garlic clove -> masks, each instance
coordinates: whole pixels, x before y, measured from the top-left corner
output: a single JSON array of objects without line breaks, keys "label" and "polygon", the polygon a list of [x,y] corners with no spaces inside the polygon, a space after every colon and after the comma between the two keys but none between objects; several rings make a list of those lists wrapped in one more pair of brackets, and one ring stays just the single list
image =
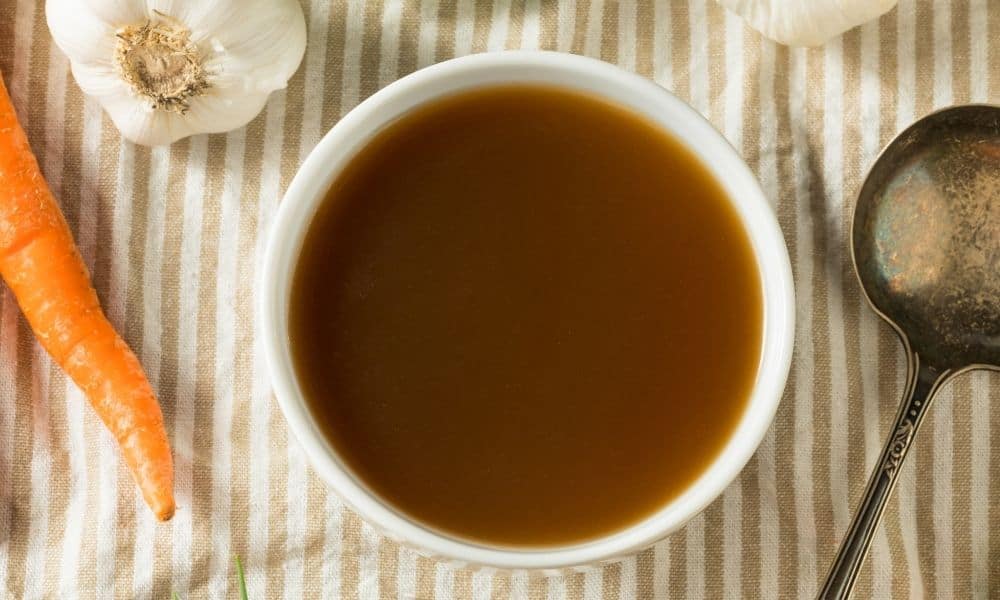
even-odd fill
[{"label": "garlic clove", "polygon": [[722,5],[742,17],[752,27],[767,37],[780,43],[792,46],[818,46],[850,29],[880,16],[894,7],[898,0],[718,0]]},{"label": "garlic clove", "polygon": [[60,50],[75,62],[96,65],[110,66],[113,59],[116,39],[114,27],[90,11],[77,9],[76,3],[80,0],[48,0],[46,4],[46,19],[51,33]]},{"label": "garlic clove", "polygon": [[141,145],[154,146],[167,144],[198,132],[187,126],[179,114],[154,110],[147,105],[127,96],[110,94],[96,98],[109,116],[116,127],[126,139]]},{"label": "garlic clove", "polygon": [[[61,0],[61,3],[71,7],[71,14],[74,19],[84,13],[95,17],[113,27],[121,24],[138,22],[148,18],[149,14],[145,1],[125,0]],[[53,0],[49,0],[47,6],[51,4]]]},{"label": "garlic clove", "polygon": [[80,88],[85,94],[99,98],[106,95],[115,95],[122,96],[135,100],[134,93],[118,75],[116,69],[111,65],[95,65],[83,63],[71,62],[71,71]]},{"label": "garlic clove", "polygon": [[268,96],[263,94],[245,94],[218,93],[202,96],[191,101],[190,110],[183,116],[191,126],[198,131],[208,133],[219,133],[229,131],[244,126],[254,119],[263,109],[266,104]]},{"label": "garlic clove", "polygon": [[[243,0],[236,11],[231,3],[205,3],[212,8],[202,14],[189,16],[192,38],[207,55],[206,70],[220,78],[242,78],[242,90],[264,93],[283,88],[302,60],[306,44],[306,25],[300,4],[295,0]],[[200,19],[213,25],[206,33],[200,33]]]}]

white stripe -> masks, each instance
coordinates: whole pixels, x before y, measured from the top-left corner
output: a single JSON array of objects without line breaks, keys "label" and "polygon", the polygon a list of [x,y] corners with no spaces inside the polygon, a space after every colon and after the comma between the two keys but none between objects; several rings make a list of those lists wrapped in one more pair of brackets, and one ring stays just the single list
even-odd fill
[{"label": "white stripe", "polygon": [[28,519],[27,545],[23,598],[28,599],[41,598],[45,595],[44,586],[47,549],[49,507],[49,478],[51,471],[51,447],[49,427],[49,373],[51,366],[49,358],[38,344],[34,342],[32,350],[32,391],[30,401],[32,412],[32,456],[30,468],[31,493]]},{"label": "white stripe", "polygon": [[401,17],[403,4],[402,0],[385,0],[383,5],[381,45],[378,84],[380,88],[385,86],[397,79],[400,37]]},{"label": "white stripe", "polygon": [[521,48],[528,50],[537,50],[540,45],[541,23],[541,11],[540,0],[525,0],[522,30]]},{"label": "white stripe", "polygon": [[565,575],[558,575],[560,576],[548,577],[548,587],[547,600],[566,600],[567,596],[566,577]]},{"label": "white stripe", "polygon": [[953,386],[947,385],[938,392],[935,400],[933,426],[934,446],[932,472],[932,529],[934,537],[934,563],[935,595],[942,598],[955,598],[953,587],[953,500],[952,479],[954,438],[953,433],[954,401]]},{"label": "white stripe", "polygon": [[[490,600],[492,593],[492,587],[493,571],[490,569],[478,569],[473,573],[471,585],[472,589],[472,596],[473,600]],[[407,597],[400,594],[401,599]]]},{"label": "white stripe", "polygon": [[362,38],[364,30],[364,2],[346,2],[345,28],[341,96],[341,110],[344,114],[358,103],[360,92],[360,63],[362,48]]},{"label": "white stripe", "polygon": [[815,519],[813,505],[813,424],[812,419],[814,362],[812,332],[812,278],[813,264],[812,218],[809,206],[810,173],[807,162],[809,149],[802,125],[805,121],[806,49],[792,49],[791,53],[789,102],[790,121],[793,125],[792,136],[793,175],[795,183],[796,225],[796,249],[795,253],[797,296],[796,335],[797,359],[795,363],[795,425],[793,446],[796,450],[794,465],[794,493],[798,542],[798,568],[797,597],[812,597],[817,581],[815,562],[816,558]]},{"label": "white stripe", "polygon": [[[254,449],[253,460],[249,461],[250,478],[249,495],[249,522],[247,567],[248,596],[262,599],[266,590],[265,570],[269,543],[270,455],[269,433],[271,413],[271,395],[264,355],[263,342],[258,319],[254,318],[253,350],[254,354],[253,379],[251,396],[250,447]],[[283,138],[286,92],[282,91],[272,94],[266,109],[259,195],[254,255],[254,289],[261,289],[262,263],[269,228],[265,225],[272,221],[280,191],[280,160]]]},{"label": "white stripe", "polygon": [[654,600],[666,600],[669,595],[670,553],[670,542],[669,538],[656,543],[654,547],[653,588]]},{"label": "white stripe", "polygon": [[325,505],[325,523],[323,556],[322,567],[322,598],[341,598],[341,540],[343,528],[344,508],[334,493],[328,492]]},{"label": "white stripe", "polygon": [[216,327],[214,389],[212,408],[212,555],[209,560],[209,587],[211,596],[222,597],[227,594],[232,562],[231,554],[230,509],[232,502],[232,445],[231,432],[234,407],[236,315],[236,291],[239,275],[238,267],[240,202],[242,191],[246,128],[240,128],[228,133],[226,141],[225,175],[221,195],[217,254],[215,302],[216,306],[215,323]]},{"label": "white stripe", "polygon": [[724,131],[731,144],[742,153],[743,137],[743,110],[744,96],[743,92],[744,78],[744,65],[743,24],[741,19],[726,9],[725,14],[725,68],[726,82],[723,94],[725,100]]},{"label": "white stripe", "polygon": [[503,50],[505,47],[509,26],[511,4],[511,0],[497,0],[493,2],[491,26],[488,36],[487,47],[488,51],[496,51]]},{"label": "white stripe", "polygon": [[686,572],[686,584],[685,598],[692,600],[697,600],[705,597],[705,529],[704,514],[702,513],[694,517],[685,528],[686,538],[685,556]]},{"label": "white stripe", "polygon": [[584,600],[600,600],[603,596],[603,571],[601,567],[595,567],[594,569],[586,572],[584,578]]},{"label": "white stripe", "polygon": [[604,0],[591,0],[588,15],[586,34],[584,42],[583,53],[588,56],[597,58],[601,57],[603,34],[603,16]]},{"label": "white stripe", "polygon": [[382,539],[378,532],[364,520],[361,525],[361,551],[359,557],[359,581],[357,593],[359,598],[380,598],[379,584],[380,570],[380,556],[379,549]]},{"label": "white stripe", "polygon": [[[914,119],[915,107],[916,53],[916,0],[901,0],[896,10],[897,18],[897,46],[896,50],[897,64],[896,116],[895,131],[902,131]],[[916,515],[916,473],[921,467],[918,454],[914,452],[907,460],[900,472],[896,493],[899,504],[898,514],[903,544],[903,554],[910,584],[909,595],[914,598],[924,597],[924,591],[921,564],[917,543],[920,535]],[[896,356],[897,372],[905,372],[905,364],[902,357]],[[902,390],[897,389],[896,396],[902,395]]]},{"label": "white stripe", "polygon": [[175,463],[175,494],[179,508],[172,520],[172,545],[173,555],[172,590],[183,597],[187,597],[190,580],[193,500],[192,483],[193,446],[196,379],[200,358],[198,352],[198,301],[200,282],[203,192],[206,178],[207,136],[200,135],[190,138],[185,187],[179,280],[178,366],[179,370],[175,406],[173,447]]},{"label": "white stripe", "polygon": [[529,596],[529,578],[528,573],[524,570],[515,570],[510,576],[510,583],[511,587],[510,596],[511,600],[526,600]]},{"label": "white stripe", "polygon": [[763,440],[757,451],[760,494],[759,508],[760,522],[760,555],[759,598],[778,598],[779,582],[779,566],[778,559],[780,555],[779,508],[777,498],[776,470],[774,430],[773,426]]},{"label": "white stripe", "polygon": [[702,0],[688,0],[690,37],[690,59],[689,64],[690,86],[690,104],[702,114],[708,117],[710,110],[708,94],[709,90],[708,79],[709,62],[708,49],[708,43],[709,39],[707,23],[706,8],[707,3]]},{"label": "white stripe", "polygon": [[127,312],[127,292],[129,279],[132,205],[134,197],[135,145],[123,139],[120,143],[116,188],[113,205],[112,232],[110,259],[109,285],[107,315],[117,331],[123,331]]},{"label": "white stripe", "polygon": [[[865,447],[865,474],[874,465],[882,445],[881,434],[880,397],[878,388],[879,370],[878,345],[880,334],[877,317],[863,297],[859,294],[859,335]],[[859,102],[861,111],[861,150],[859,172],[865,172],[875,158],[879,145],[881,117],[880,108],[880,39],[878,21],[872,21],[861,26],[861,85]],[[871,554],[869,558],[873,577],[872,596],[889,600],[892,593],[892,565],[887,533],[887,523],[883,522],[876,533]]]},{"label": "white stripe", "polygon": [[[953,492],[952,485],[953,453],[953,395],[951,386],[946,386],[938,395],[935,408],[934,431],[933,476],[932,501],[935,557],[934,562],[935,594],[943,598],[954,598],[953,581]],[[952,86],[952,57],[950,4],[939,2],[934,5],[934,87],[933,100],[935,109],[953,103]]]},{"label": "white stripe", "polygon": [[[153,389],[158,391],[160,375],[162,319],[161,306],[161,273],[164,266],[163,253],[165,209],[170,157],[169,147],[161,146],[152,149],[150,156],[150,171],[147,192],[147,219],[143,284],[143,323],[144,331],[141,352],[141,361]],[[133,591],[137,596],[150,594],[153,583],[154,550],[157,530],[155,517],[140,496],[135,499],[136,531],[133,553]]]},{"label": "white stripe", "polygon": [[461,56],[466,55],[472,52],[473,44],[475,13],[475,0],[458,0],[456,7],[455,29],[455,56]]},{"label": "white stripe", "polygon": [[933,93],[934,109],[949,105],[953,102],[952,87],[952,61],[951,18],[950,3],[944,2],[938,2],[934,4],[933,13],[934,84]]},{"label": "white stripe", "polygon": [[576,22],[576,0],[565,0],[557,3],[557,50],[567,52],[571,50],[573,46]]},{"label": "white stripe", "polygon": [[971,0],[969,11],[970,44],[969,57],[970,83],[970,101],[975,102],[986,102],[988,98],[988,89],[990,81],[990,68],[988,60],[989,38],[988,28],[989,16],[987,0]]},{"label": "white stripe", "polygon": [[843,227],[843,189],[842,180],[844,172],[843,155],[843,53],[842,38],[838,37],[826,43],[824,57],[823,175],[827,213],[825,226],[827,241],[826,258],[823,262],[827,287],[828,336],[826,340],[829,354],[830,382],[830,398],[829,403],[830,421],[829,480],[835,537],[839,539],[846,532],[851,515],[847,470],[848,461],[849,407],[847,393],[846,353],[844,340],[842,251]]},{"label": "white stripe", "polygon": [[[438,23],[437,19],[438,5],[438,0],[421,0],[420,5],[420,26],[418,35],[417,58],[417,67],[421,68],[433,64],[436,58],[436,46],[438,34]],[[391,56],[394,60],[399,57]],[[383,55],[382,60],[388,58]]]},{"label": "white stripe", "polygon": [[638,577],[637,560],[635,554],[627,557],[620,562],[620,585],[619,598],[622,600],[636,600],[637,596]]},{"label": "white stripe", "polygon": [[[780,555],[779,512],[777,497],[777,479],[775,459],[775,427],[771,427],[757,450],[759,497],[758,510],[759,514],[760,554],[759,597],[764,598],[776,598],[779,593],[779,570],[778,559]],[[765,196],[772,205],[776,207],[780,193],[777,157],[779,150],[777,134],[777,109],[774,96],[775,58],[775,44],[768,40],[761,40],[758,79],[758,87],[760,119],[759,148],[760,157],[758,167],[760,180]]]},{"label": "white stripe", "polygon": [[303,596],[302,584],[304,567],[304,537],[306,525],[307,496],[304,492],[308,483],[305,461],[305,456],[296,440],[290,433],[287,442],[286,539],[283,564],[284,574],[284,598],[299,598]]},{"label": "white stripe", "polygon": [[629,71],[635,71],[637,67],[637,58],[636,54],[637,38],[637,0],[620,0],[618,14],[618,65]]},{"label": "white stripe", "polygon": [[[416,553],[411,549],[400,546],[397,555],[397,594],[399,598],[406,599],[416,598],[417,565],[418,557]],[[473,579],[475,583],[475,574]]]},{"label": "white stripe", "polygon": [[672,67],[672,48],[670,42],[672,35],[671,22],[671,11],[672,3],[668,0],[655,0],[654,9],[654,37],[653,62],[654,80],[660,85],[668,89],[673,86]]},{"label": "white stripe", "polygon": [[[453,598],[454,586],[454,571],[449,565],[443,562],[439,562],[436,566],[435,571],[435,579],[434,596],[436,600],[449,600]],[[364,596],[359,593],[359,598],[375,598],[378,596]]]},{"label": "white stripe", "polygon": [[896,130],[900,131],[909,125],[914,118],[915,110],[916,66],[916,0],[900,0],[896,10],[897,20],[897,47],[896,51],[897,65]]},{"label": "white stripe", "polygon": [[989,375],[984,372],[977,372],[970,375],[972,391],[971,404],[971,467],[969,496],[970,506],[970,548],[972,581],[970,586],[973,598],[987,598],[990,593],[991,576],[995,576],[997,564],[1000,557],[993,556],[991,569],[990,542],[991,531],[995,534],[996,528],[990,525],[990,488],[991,434],[989,384]]}]

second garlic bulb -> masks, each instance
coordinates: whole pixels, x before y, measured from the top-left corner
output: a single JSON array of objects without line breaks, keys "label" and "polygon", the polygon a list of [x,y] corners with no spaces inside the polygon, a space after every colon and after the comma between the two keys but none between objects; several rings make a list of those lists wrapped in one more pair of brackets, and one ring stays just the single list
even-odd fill
[{"label": "second garlic bulb", "polygon": [[792,46],[818,46],[854,27],[876,18],[887,12],[896,5],[897,0],[718,0],[721,4],[746,20],[749,25],[767,37],[780,43]]}]

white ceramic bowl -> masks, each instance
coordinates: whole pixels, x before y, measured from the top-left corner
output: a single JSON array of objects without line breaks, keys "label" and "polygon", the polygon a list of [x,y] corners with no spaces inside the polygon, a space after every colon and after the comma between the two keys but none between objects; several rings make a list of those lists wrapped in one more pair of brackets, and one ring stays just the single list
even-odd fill
[{"label": "white ceramic bowl", "polygon": [[[289,186],[271,231],[259,297],[263,340],[276,397],[290,427],[319,475],[356,511],[393,538],[438,557],[501,568],[553,569],[597,562],[638,550],[679,528],[713,501],[737,476],[759,444],[772,421],[785,384],[792,354],[794,306],[792,277],[787,250],[776,219],[753,174],[720,133],[691,107],[650,81],[594,59],[550,52],[508,52],[467,56],[431,66],[396,81],[364,101],[341,120],[312,151]],[[637,112],[663,128],[692,150],[722,184],[749,234],[759,267],[764,299],[763,345],[757,377],[747,408],[734,433],[713,463],[689,489],[649,517],[612,535],[574,545],[537,549],[494,548],[443,535],[406,516],[373,494],[344,465],[317,427],[302,397],[290,356],[287,318],[291,283],[304,235],[329,186],[356,152],[389,124],[420,105],[458,91],[506,83],[537,83],[589,93]]]}]

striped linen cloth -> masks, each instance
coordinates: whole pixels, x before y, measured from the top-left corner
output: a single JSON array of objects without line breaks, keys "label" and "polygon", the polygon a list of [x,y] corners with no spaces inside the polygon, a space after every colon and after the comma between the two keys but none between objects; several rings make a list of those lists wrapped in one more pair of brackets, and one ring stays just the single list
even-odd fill
[{"label": "striped linen cloth", "polygon": [[[861,178],[881,146],[899,129],[936,107],[963,102],[1000,102],[1000,4],[999,0],[902,1],[894,11],[817,49],[791,49],[769,43],[715,3],[700,0],[306,0],[309,41],[304,62],[286,90],[272,96],[264,112],[248,126],[224,135],[198,136],[155,150],[124,143],[97,105],[82,96],[47,31],[42,0],[0,0],[0,66],[47,178],[64,208],[112,320],[137,351],[160,395],[176,458],[177,516],[168,524],[156,524],[141,502],[111,440],[80,395],[40,350],[6,290],[0,304],[0,596],[7,598],[195,598],[235,598],[233,554],[243,559],[251,598],[810,598],[817,590],[858,499],[901,395],[904,366],[901,346],[860,297],[845,244],[851,209]],[[797,346],[792,373],[774,426],[739,479],[701,515],[666,541],[609,567],[556,577],[450,568],[392,544],[345,508],[307,466],[271,396],[254,317],[254,288],[266,235],[283,191],[303,158],[338,118],[375,90],[413,70],[456,55],[516,47],[554,49],[598,57],[655,80],[704,113],[747,159],[777,211],[790,249],[797,288]],[[859,598],[1000,598],[1000,375],[977,373],[959,379],[942,393],[918,439],[860,581]]]}]

